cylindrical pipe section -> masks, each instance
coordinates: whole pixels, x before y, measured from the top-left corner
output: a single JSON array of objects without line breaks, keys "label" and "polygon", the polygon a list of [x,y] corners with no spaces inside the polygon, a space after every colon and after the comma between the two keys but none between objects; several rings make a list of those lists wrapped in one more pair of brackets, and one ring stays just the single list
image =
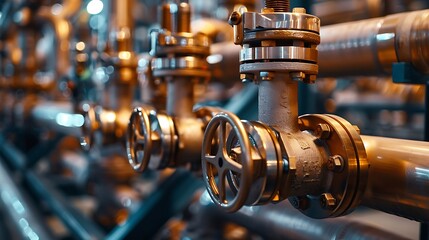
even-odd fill
[{"label": "cylindrical pipe section", "polygon": [[397,139],[368,136],[361,136],[364,143],[369,163],[369,177],[363,201],[363,205],[389,213],[423,222],[429,222],[429,142],[416,141]]},{"label": "cylindrical pipe section", "polygon": [[[309,239],[405,239],[393,233],[367,225],[342,218],[323,219],[323,220],[310,218],[304,215],[295,209],[287,202],[262,206],[244,207],[237,212],[232,214],[219,211],[210,200],[207,194],[203,194],[200,200],[199,210],[199,214],[196,219],[200,225],[197,230],[203,236],[191,236],[196,239],[201,238],[210,239],[206,234],[214,229],[219,229],[219,224],[234,223],[243,226],[251,232],[257,234],[264,239],[300,239],[304,240]],[[209,231],[204,231],[206,227],[210,227]]]},{"label": "cylindrical pipe section", "polygon": [[319,55],[319,76],[326,77],[354,76],[363,75],[377,75],[390,74],[392,67],[392,63],[399,62],[410,62],[416,69],[424,74],[429,73],[429,36],[427,33],[429,30],[429,10],[410,12],[391,15],[385,17],[354,22],[338,24],[321,28],[321,43],[318,47]]},{"label": "cylindrical pipe section", "polygon": [[187,118],[185,117],[193,118],[194,114],[192,111],[194,103],[194,92],[192,79],[185,77],[174,77],[174,80],[167,76],[167,114],[173,117],[182,117]]},{"label": "cylindrical pipe section", "polygon": [[177,21],[177,31],[180,32],[191,32],[191,9],[189,4],[185,2],[181,2],[179,5],[179,9]]},{"label": "cylindrical pipe section", "polygon": [[259,121],[263,122],[277,129],[290,133],[299,132],[298,121],[298,83],[290,79],[289,75],[280,73],[274,73],[271,80],[261,81],[259,84],[259,104],[258,109]]},{"label": "cylindrical pipe section", "polygon": [[[17,186],[7,171],[3,163],[0,162],[0,184],[1,206],[5,211],[13,224],[14,228],[19,235],[19,239],[54,239],[52,234],[44,223],[44,221],[41,221],[41,216],[37,212],[37,208],[35,208],[29,203],[27,198],[25,198],[21,188]],[[13,236],[18,237],[18,234]],[[7,221],[5,218],[3,221]]]},{"label": "cylindrical pipe section", "polygon": [[113,13],[115,21],[114,20],[113,26],[116,32],[115,40],[117,45],[117,51],[133,51],[133,33],[134,27],[133,12],[133,8],[134,0],[114,0],[113,8],[114,12]]},{"label": "cylindrical pipe section", "polygon": [[75,113],[72,104],[69,102],[39,102],[35,107],[31,109],[31,118],[38,126],[57,131],[65,134],[74,136],[79,137],[81,136],[81,131],[80,127],[84,124],[84,119],[83,115]]}]

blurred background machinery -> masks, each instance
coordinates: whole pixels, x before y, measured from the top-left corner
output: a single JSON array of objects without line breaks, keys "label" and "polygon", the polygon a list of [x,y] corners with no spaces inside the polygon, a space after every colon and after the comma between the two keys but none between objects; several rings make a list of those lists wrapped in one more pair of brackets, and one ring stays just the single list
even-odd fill
[{"label": "blurred background machinery", "polygon": [[9,0],[0,2],[0,216],[0,237],[9,239],[429,239],[429,9],[429,2],[422,0],[320,0],[316,1],[254,0],[222,0],[212,1],[190,0],[98,0],[30,1]]}]

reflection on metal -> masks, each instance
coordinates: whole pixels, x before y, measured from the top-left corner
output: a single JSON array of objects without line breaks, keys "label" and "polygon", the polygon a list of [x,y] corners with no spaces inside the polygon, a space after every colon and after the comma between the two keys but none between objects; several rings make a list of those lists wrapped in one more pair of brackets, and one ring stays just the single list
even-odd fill
[{"label": "reflection on metal", "polygon": [[327,77],[352,76],[359,75],[383,75],[391,73],[392,67],[392,63],[399,62],[410,62],[414,68],[423,74],[429,74],[429,51],[427,43],[428,39],[427,34],[428,28],[427,24],[429,15],[427,10],[418,11],[391,15],[381,18],[372,19],[323,27],[321,31],[321,37],[322,41],[319,47],[320,76]]},{"label": "reflection on metal", "polygon": [[429,142],[424,142],[386,138],[367,136],[362,136],[370,165],[369,172],[369,176],[364,198],[364,204],[370,207],[401,216],[423,222],[429,222]]},{"label": "reflection on metal", "polygon": [[210,76],[208,69],[207,57],[210,51],[210,42],[207,35],[200,33],[192,34],[190,27],[190,5],[184,2],[179,3],[166,3],[161,6],[161,29],[151,33],[152,45],[151,77],[160,81],[165,85],[167,90],[165,112],[160,109],[155,109],[151,106],[156,103],[157,99],[148,106],[142,106],[135,108],[130,118],[127,135],[127,151],[129,163],[135,170],[144,171],[149,169],[158,170],[170,167],[188,167],[192,169],[198,169],[203,131],[205,124],[205,119],[211,117],[210,113],[200,116],[198,112],[193,112],[195,85],[205,83]]},{"label": "reflection on metal", "polygon": [[286,202],[271,205],[261,206],[244,207],[236,213],[226,213],[218,210],[212,202],[206,191],[202,195],[199,201],[194,208],[197,208],[197,215],[195,219],[191,224],[197,225],[192,229],[188,229],[185,235],[196,239],[209,236],[214,227],[217,231],[221,231],[222,226],[228,223],[234,223],[244,227],[252,233],[256,234],[264,239],[404,239],[403,237],[374,227],[343,218],[317,220],[309,218],[303,215]]},{"label": "reflection on metal", "polygon": [[20,238],[25,239],[35,240],[40,239],[53,239],[52,233],[48,230],[47,226],[44,226],[44,221],[41,220],[41,216],[31,206],[20,191],[20,188],[15,184],[5,168],[4,164],[0,162],[0,184],[1,182],[0,191],[1,205],[7,213],[10,218],[14,223],[16,228],[15,230],[20,233]]}]

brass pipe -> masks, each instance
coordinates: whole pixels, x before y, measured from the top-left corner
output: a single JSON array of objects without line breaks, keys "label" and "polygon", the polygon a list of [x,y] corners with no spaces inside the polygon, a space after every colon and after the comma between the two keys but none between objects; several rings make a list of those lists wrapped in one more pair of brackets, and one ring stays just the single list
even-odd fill
[{"label": "brass pipe", "polygon": [[114,0],[112,5],[114,11],[113,13],[115,21],[113,22],[112,26],[116,35],[115,37],[115,41],[117,45],[117,51],[119,52],[123,51],[132,52],[133,50],[133,33],[134,25],[132,12],[132,8],[134,4],[134,0]]},{"label": "brass pipe", "polygon": [[168,114],[173,117],[185,117],[194,118],[195,116],[192,110],[194,103],[194,84],[192,78],[186,77],[175,77],[172,80],[171,77],[167,77],[167,104],[166,109]]},{"label": "brass pipe", "polygon": [[361,136],[364,143],[368,159],[370,164],[368,181],[363,201],[363,205],[389,213],[424,222],[429,222],[429,142],[416,141],[368,136]]},{"label": "brass pipe", "polygon": [[385,75],[390,73],[392,68],[392,63],[399,62],[410,62],[416,69],[424,74],[429,73],[429,38],[428,32],[429,10],[423,10],[391,15],[385,17],[365,20],[322,27],[320,32],[321,38],[321,43],[318,47],[319,55],[319,76],[326,77],[350,76],[365,75]]},{"label": "brass pipe", "polygon": [[60,12],[55,12],[51,6],[47,6],[41,7],[37,13],[37,16],[43,19],[48,21],[52,26],[55,33],[56,41],[56,64],[55,69],[57,78],[65,75],[68,73],[68,69],[71,65],[70,60],[70,44],[72,31],[72,27],[69,21],[69,19],[79,11],[81,5],[81,1],[77,0],[68,0],[64,2],[63,7]]},{"label": "brass pipe", "polygon": [[277,129],[280,129],[289,133],[294,133],[299,131],[298,122],[298,82],[292,80],[288,74],[274,73],[272,79],[259,82],[259,94],[258,119],[263,122]]}]

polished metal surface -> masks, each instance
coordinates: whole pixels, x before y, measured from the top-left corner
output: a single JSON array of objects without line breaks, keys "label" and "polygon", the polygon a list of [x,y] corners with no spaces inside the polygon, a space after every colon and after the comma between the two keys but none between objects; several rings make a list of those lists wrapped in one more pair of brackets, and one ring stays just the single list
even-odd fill
[{"label": "polished metal surface", "polygon": [[310,49],[302,47],[286,46],[281,46],[279,47],[266,47],[246,48],[242,49],[240,55],[240,62],[246,62],[266,60],[297,60],[304,61],[317,62],[317,49]]},{"label": "polished metal surface", "polygon": [[322,41],[318,48],[320,63],[320,76],[332,77],[341,76],[372,75],[377,75],[390,74],[393,62],[409,62],[419,71],[424,74],[429,73],[427,36],[428,26],[427,26],[428,10],[418,11],[391,15],[381,18],[371,19],[348,23],[344,23],[321,28],[321,35]]},{"label": "polished metal surface", "polygon": [[261,28],[266,29],[287,29],[307,31],[315,32],[319,32],[320,28],[320,20],[316,17],[312,15],[300,13],[282,12],[265,12],[261,13],[251,12],[246,12],[242,15],[243,21],[243,27],[245,31],[257,31]]},{"label": "polished metal surface", "polygon": [[418,221],[429,222],[429,143],[426,142],[368,136],[361,136],[367,153],[370,166],[367,186],[365,192],[363,204],[376,209]]},{"label": "polished metal surface", "polygon": [[[242,123],[238,117],[233,114],[226,112],[219,112],[210,121],[204,134],[202,154],[202,169],[205,182],[208,188],[208,191],[213,201],[219,206],[223,208],[227,211],[233,212],[238,210],[247,200],[252,182],[252,175],[248,174],[253,172],[254,166],[252,159],[253,152],[250,141],[247,133]],[[227,128],[232,129],[240,144],[240,160],[233,159],[231,151],[225,148],[228,136]],[[233,197],[228,196],[227,179],[227,175],[231,172],[239,177],[239,187]],[[217,149],[213,149],[213,142],[217,144]]]}]

